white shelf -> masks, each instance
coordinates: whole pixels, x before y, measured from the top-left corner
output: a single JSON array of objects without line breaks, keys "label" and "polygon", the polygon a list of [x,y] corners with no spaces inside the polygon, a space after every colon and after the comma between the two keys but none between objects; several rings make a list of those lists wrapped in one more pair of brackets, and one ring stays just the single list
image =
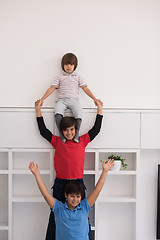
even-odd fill
[{"label": "white shelf", "polygon": [[[1,230],[0,240],[20,240],[22,235],[27,239],[44,239],[50,210],[39,191],[34,177],[28,168],[29,162],[33,161],[40,166],[40,171],[49,191],[53,191],[50,188],[53,184],[55,176],[53,161],[54,150],[52,146],[41,137],[38,131],[35,116],[35,109],[17,109],[3,109],[4,113],[2,121],[4,121],[4,128],[2,125],[2,133],[7,131],[11,137],[5,139],[1,133],[3,140],[2,148],[0,150],[0,187],[1,191],[0,200],[0,214],[1,218],[4,223],[0,223],[0,229]],[[139,162],[140,156],[139,152],[142,146],[145,150],[145,146],[140,145],[141,141],[140,122],[140,110],[110,109],[104,110],[103,130],[97,138],[86,147],[85,154],[84,178],[87,189],[86,197],[92,192],[97,181],[101,173],[102,165],[99,160],[106,160],[111,153],[121,155],[125,158],[128,165],[128,169],[117,172],[109,171],[108,175],[100,196],[98,198],[92,211],[90,212],[91,228],[94,233],[94,240],[117,239],[129,240],[131,239],[138,240],[137,236],[139,235],[137,229],[138,223],[137,218],[139,210],[139,198],[137,198],[137,190],[139,186],[138,178],[139,172]],[[82,131],[86,133],[94,121],[96,114],[96,109],[84,109],[84,122],[86,122]],[[43,109],[42,110],[45,116],[45,120],[49,129],[55,129],[55,123],[53,115],[53,109]],[[26,128],[22,131],[15,133],[20,124],[24,122],[28,124],[30,131]],[[14,120],[12,126],[5,121],[11,117]],[[24,225],[21,219],[23,210],[26,216]],[[37,221],[37,229],[33,227],[35,220]],[[115,227],[119,226],[120,231],[114,231]],[[129,233],[123,237],[123,232]],[[123,231],[123,225],[127,227]]]},{"label": "white shelf", "polygon": [[41,196],[15,196],[17,197],[12,197],[12,202],[27,202],[25,203],[30,202],[45,202],[44,198]]},{"label": "white shelf", "polygon": [[107,202],[105,203],[110,202],[136,202],[136,198],[134,197],[129,197],[131,196],[127,197],[115,197],[109,196],[111,197],[105,196],[101,196],[98,198],[98,202]]},{"label": "white shelf", "polygon": [[[30,171],[31,170],[22,169],[20,170],[16,169],[18,170],[14,169],[16,170],[12,170],[12,174],[17,175],[15,174],[20,174],[24,175],[27,174],[25,175],[32,174]],[[40,170],[40,174],[44,175],[47,174],[45,175],[50,175],[50,170]]]},{"label": "white shelf", "polygon": [[84,175],[95,175],[95,171],[93,170],[84,170]]},{"label": "white shelf", "polygon": [[0,173],[1,174],[8,174],[10,172],[7,170],[2,170],[1,168]]},{"label": "white shelf", "polygon": [[36,148],[29,148],[31,149],[25,148],[19,148],[21,149],[14,148],[13,150],[12,148],[12,153],[21,153],[26,152],[30,153],[31,151],[31,153],[35,152],[40,153],[38,152],[44,153],[48,153],[49,151],[49,153],[53,151],[53,149],[48,149],[44,148],[46,149]]},{"label": "white shelf", "polygon": [[9,228],[7,224],[8,223],[1,223],[0,221],[0,230],[9,230]]},{"label": "white shelf", "polygon": [[97,150],[101,153],[138,153],[136,152],[140,149],[138,148],[131,148],[133,149],[127,148],[101,148]]},{"label": "white shelf", "polygon": [[[118,171],[108,171],[108,175],[137,175],[137,171],[133,170],[133,171],[128,170],[130,171],[126,170],[122,170]],[[99,172],[99,176],[102,172],[102,171],[101,169]]]},{"label": "white shelf", "polygon": [[[53,183],[53,179],[51,182],[51,176],[53,172],[53,149],[9,149],[8,151],[7,158],[1,166],[0,173],[1,179],[5,178],[5,181],[8,186],[8,191],[11,195],[5,197],[8,201],[9,220],[13,225],[17,218],[17,214],[20,214],[19,207],[29,206],[28,211],[36,207],[41,208],[40,204],[49,211],[49,209],[44,199],[38,191],[34,177],[28,168],[29,161],[38,161],[40,168],[40,172],[46,182],[47,187],[49,191]],[[90,218],[92,224],[91,229],[94,233],[95,239],[99,240],[98,234],[100,227],[98,223],[100,217],[98,213],[101,208],[103,208],[103,203],[107,207],[113,210],[116,205],[123,205],[124,207],[128,206],[133,209],[133,215],[136,214],[137,202],[136,198],[137,176],[138,173],[137,168],[137,162],[138,150],[122,149],[95,149],[91,148],[86,150],[85,158],[84,175],[85,184],[88,189],[86,194],[90,194],[93,190],[96,182],[102,172],[101,167],[102,167],[99,161],[104,158],[105,160],[105,153],[118,152],[129,155],[129,168],[125,170],[121,170],[117,172],[113,171],[108,171],[108,177],[101,194],[97,200],[94,211],[91,212]],[[14,240],[14,234],[11,227],[7,224],[0,224],[0,230],[8,231],[8,233],[3,232],[2,234],[12,235]],[[134,216],[128,216],[129,220],[134,220]],[[134,227],[131,231],[131,236],[134,231]],[[8,165],[4,164],[8,159]],[[7,217],[6,215],[3,221],[6,221]],[[7,240],[11,240],[13,239],[8,237]],[[14,213],[14,218],[12,215],[12,210]]]}]

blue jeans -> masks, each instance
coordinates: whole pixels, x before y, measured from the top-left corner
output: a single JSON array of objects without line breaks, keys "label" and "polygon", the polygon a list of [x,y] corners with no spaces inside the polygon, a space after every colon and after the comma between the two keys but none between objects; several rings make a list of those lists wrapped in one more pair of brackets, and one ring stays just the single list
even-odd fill
[{"label": "blue jeans", "polygon": [[[65,197],[64,193],[65,185],[71,180],[61,179],[56,178],[54,182],[54,184],[52,188],[53,190],[53,197],[62,202],[63,204],[65,201]],[[55,240],[55,230],[56,226],[54,217],[54,213],[51,211],[49,219],[48,227],[47,229],[46,240]],[[83,186],[83,192],[82,201],[85,197],[85,193],[86,187],[85,187],[83,179],[78,179],[74,181],[76,181],[80,182]],[[90,223],[89,225],[89,240],[92,240],[91,229]]]}]

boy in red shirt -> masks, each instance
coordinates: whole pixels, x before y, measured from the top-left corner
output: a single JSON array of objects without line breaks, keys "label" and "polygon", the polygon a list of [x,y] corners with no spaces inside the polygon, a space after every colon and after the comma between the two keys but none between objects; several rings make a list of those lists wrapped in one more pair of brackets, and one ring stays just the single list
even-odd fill
[{"label": "boy in red shirt", "polygon": [[[65,186],[70,180],[74,180],[83,184],[84,191],[83,194],[82,199],[86,198],[85,197],[85,186],[83,180],[83,174],[85,153],[85,149],[89,142],[90,142],[96,137],[100,130],[103,116],[102,113],[102,107],[101,103],[98,99],[96,102],[97,106],[97,114],[94,126],[85,134],[79,137],[79,142],[75,143],[73,140],[76,133],[77,127],[77,123],[75,117],[64,117],[61,121],[60,125],[60,129],[62,133],[66,140],[66,143],[62,142],[60,138],[52,134],[46,127],[41,113],[40,102],[35,104],[36,110],[37,121],[40,133],[45,139],[49,141],[51,145],[55,148],[54,162],[54,166],[56,173],[56,178],[53,187],[53,197],[64,203],[65,201],[65,197],[64,192]],[[55,239],[55,225],[53,212],[51,212],[47,233],[46,240]],[[91,230],[89,239],[92,240],[91,234]]]}]

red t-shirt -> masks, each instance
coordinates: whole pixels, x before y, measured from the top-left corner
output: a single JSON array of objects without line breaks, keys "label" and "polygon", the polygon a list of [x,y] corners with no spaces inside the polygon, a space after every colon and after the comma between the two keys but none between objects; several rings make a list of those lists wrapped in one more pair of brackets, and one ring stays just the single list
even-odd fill
[{"label": "red t-shirt", "polygon": [[55,149],[54,162],[54,166],[56,173],[56,177],[62,179],[68,179],[83,178],[84,161],[85,157],[85,148],[88,144],[91,141],[88,133],[85,134],[79,137],[79,143],[75,143],[73,140],[67,140],[66,143],[63,143],[60,138],[54,135],[52,135],[51,144]]}]

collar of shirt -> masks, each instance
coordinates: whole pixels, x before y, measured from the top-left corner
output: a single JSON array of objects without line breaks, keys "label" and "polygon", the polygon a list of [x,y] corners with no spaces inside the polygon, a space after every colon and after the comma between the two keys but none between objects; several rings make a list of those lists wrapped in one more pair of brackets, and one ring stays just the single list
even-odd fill
[{"label": "collar of shirt", "polygon": [[73,73],[69,74],[64,71],[63,70],[63,75],[66,76],[76,76],[78,74],[75,72],[71,72]]},{"label": "collar of shirt", "polygon": [[74,210],[72,210],[72,209],[68,207],[67,202],[66,200],[65,204],[65,208],[71,210],[71,211],[76,211],[81,209],[81,204],[79,203]]}]

